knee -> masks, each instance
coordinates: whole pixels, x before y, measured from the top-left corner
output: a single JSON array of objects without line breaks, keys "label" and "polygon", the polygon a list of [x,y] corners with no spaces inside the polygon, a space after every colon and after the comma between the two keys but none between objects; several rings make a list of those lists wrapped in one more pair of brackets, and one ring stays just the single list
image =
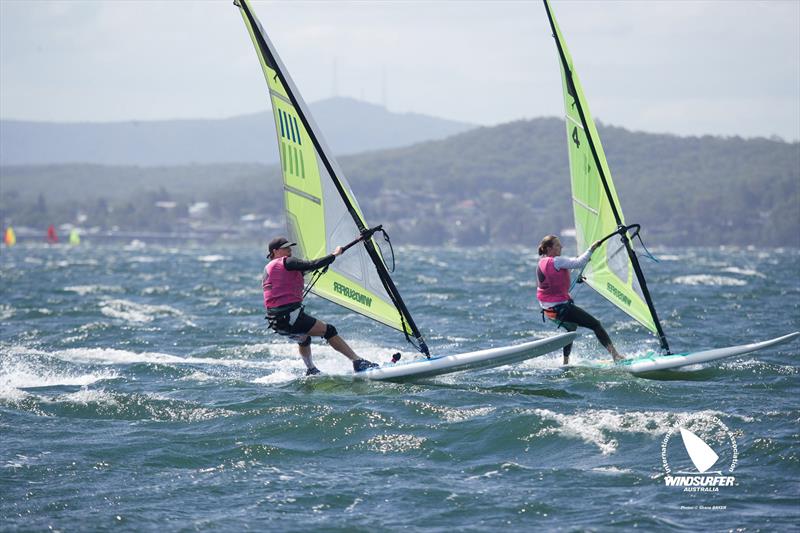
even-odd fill
[{"label": "knee", "polygon": [[327,341],[328,341],[332,338],[338,335],[338,332],[335,327],[330,324],[329,323],[326,327],[325,333],[323,334],[323,338]]},{"label": "knee", "polygon": [[312,341],[310,336],[306,336],[305,340],[298,342],[298,345],[301,347],[306,347],[310,346]]}]

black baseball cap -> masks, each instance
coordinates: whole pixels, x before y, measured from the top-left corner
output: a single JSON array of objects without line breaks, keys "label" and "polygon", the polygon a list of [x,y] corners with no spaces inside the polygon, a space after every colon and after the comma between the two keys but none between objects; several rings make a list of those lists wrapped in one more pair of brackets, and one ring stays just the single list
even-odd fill
[{"label": "black baseball cap", "polygon": [[270,241],[268,248],[268,254],[271,255],[273,251],[278,249],[291,247],[296,245],[298,243],[291,243],[284,237],[276,237]]}]

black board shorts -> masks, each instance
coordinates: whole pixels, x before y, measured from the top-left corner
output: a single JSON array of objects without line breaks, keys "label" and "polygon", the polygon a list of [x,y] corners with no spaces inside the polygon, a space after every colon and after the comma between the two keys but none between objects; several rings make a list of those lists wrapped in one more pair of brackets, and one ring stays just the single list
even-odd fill
[{"label": "black board shorts", "polygon": [[304,312],[304,309],[300,306],[299,313],[292,322],[292,312],[288,312],[272,315],[268,314],[267,319],[272,330],[281,335],[286,336],[298,342],[302,342],[316,322],[316,318]]}]

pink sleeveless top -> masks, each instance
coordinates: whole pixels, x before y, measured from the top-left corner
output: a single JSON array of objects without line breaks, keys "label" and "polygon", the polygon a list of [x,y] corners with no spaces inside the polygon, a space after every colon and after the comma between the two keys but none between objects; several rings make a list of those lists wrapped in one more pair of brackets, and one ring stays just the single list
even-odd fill
[{"label": "pink sleeveless top", "polygon": [[264,294],[264,304],[266,308],[272,308],[302,301],[304,283],[302,271],[290,271],[285,268],[284,262],[286,258],[282,257],[271,260],[266,266],[262,282],[262,286]]},{"label": "pink sleeveless top", "polygon": [[556,270],[554,263],[554,257],[544,257],[539,260],[537,271],[537,279],[538,283],[537,292],[537,298],[540,302],[549,303],[565,302],[569,300],[570,275],[568,269]]}]

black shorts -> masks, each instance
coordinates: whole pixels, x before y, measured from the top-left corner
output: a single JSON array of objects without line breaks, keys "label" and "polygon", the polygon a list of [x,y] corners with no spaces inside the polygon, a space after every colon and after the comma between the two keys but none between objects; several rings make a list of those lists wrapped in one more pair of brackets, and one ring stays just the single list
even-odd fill
[{"label": "black shorts", "polygon": [[293,340],[300,342],[304,341],[310,331],[318,319],[310,315],[305,313],[301,306],[298,316],[294,317],[292,312],[285,313],[277,315],[267,315],[267,320],[269,320],[269,325],[272,330],[281,335],[287,336]]}]

